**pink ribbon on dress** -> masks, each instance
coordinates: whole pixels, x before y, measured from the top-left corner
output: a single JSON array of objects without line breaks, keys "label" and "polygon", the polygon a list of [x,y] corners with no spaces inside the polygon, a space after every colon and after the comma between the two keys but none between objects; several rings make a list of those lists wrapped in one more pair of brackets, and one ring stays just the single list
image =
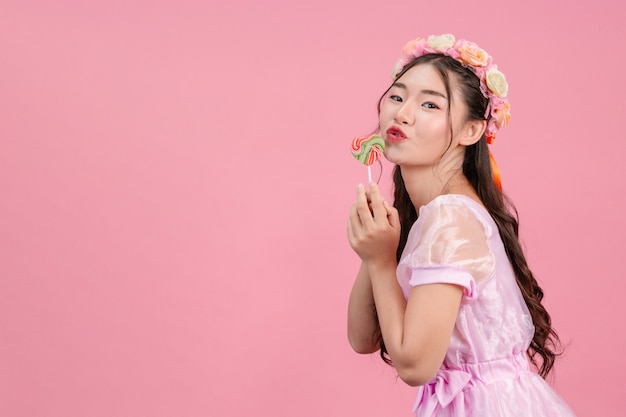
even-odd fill
[{"label": "pink ribbon on dress", "polygon": [[[438,371],[434,379],[428,383],[419,387],[415,404],[412,411],[417,413],[417,417],[429,417],[434,416],[437,409],[446,407],[453,402],[463,401],[463,395],[459,395],[468,384],[472,377],[471,374],[461,370],[445,369]],[[466,414],[464,412],[465,408],[462,404],[458,407],[455,407],[455,416],[462,417]]]}]

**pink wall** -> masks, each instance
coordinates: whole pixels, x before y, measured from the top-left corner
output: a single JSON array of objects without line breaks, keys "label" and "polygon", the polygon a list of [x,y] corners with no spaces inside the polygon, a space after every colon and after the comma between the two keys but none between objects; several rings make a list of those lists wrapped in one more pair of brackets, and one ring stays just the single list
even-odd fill
[{"label": "pink wall", "polygon": [[121,0],[95,2],[3,0],[0,17],[0,415],[16,417],[207,416],[409,416],[414,394],[375,358],[351,353],[345,335],[347,297],[358,262],[345,239],[345,222],[357,182],[365,181],[365,169],[353,160],[347,148],[352,137],[375,127],[375,101],[388,83],[391,66],[404,42],[412,37],[447,32],[476,41],[494,56],[510,82],[513,119],[493,147],[508,191],[520,209],[522,232],[532,266],[542,282],[553,321],[570,348],[559,364],[554,384],[580,416],[618,415],[623,408],[626,337],[624,331],[624,219],[625,143],[624,10],[619,1],[601,0],[590,3],[531,1],[438,2],[353,0],[308,2],[235,0],[226,2]]}]

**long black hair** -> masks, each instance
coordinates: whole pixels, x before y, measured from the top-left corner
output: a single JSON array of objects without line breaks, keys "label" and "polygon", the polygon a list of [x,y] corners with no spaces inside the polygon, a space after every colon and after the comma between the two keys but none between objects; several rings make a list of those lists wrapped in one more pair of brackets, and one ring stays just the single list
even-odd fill
[{"label": "long black hair", "polygon": [[[475,144],[466,147],[462,170],[498,227],[499,233],[516,276],[516,280],[532,318],[535,329],[534,335],[528,350],[529,358],[544,379],[554,366],[555,358],[561,353],[559,337],[551,325],[551,318],[541,302],[544,294],[528,265],[519,240],[519,224],[517,211],[511,201],[494,183],[486,139],[484,134]],[[421,64],[430,64],[438,71],[445,85],[447,96],[451,98],[450,76],[454,76],[461,91],[461,95],[467,107],[469,120],[485,120],[485,113],[489,102],[480,91],[480,81],[473,71],[461,65],[456,59],[440,54],[428,54],[419,57],[408,63],[396,77],[396,80],[412,67]],[[405,187],[400,168],[396,166],[393,173],[394,189],[394,207],[398,210],[401,224],[401,234],[396,256],[398,261],[405,247],[410,229],[417,219],[418,215]],[[379,329],[378,336],[381,349],[380,353],[383,360],[391,365],[391,360],[386,349]],[[378,107],[379,113],[382,101],[387,93],[388,89],[379,100]],[[450,117],[450,100],[448,100],[448,117]]]}]

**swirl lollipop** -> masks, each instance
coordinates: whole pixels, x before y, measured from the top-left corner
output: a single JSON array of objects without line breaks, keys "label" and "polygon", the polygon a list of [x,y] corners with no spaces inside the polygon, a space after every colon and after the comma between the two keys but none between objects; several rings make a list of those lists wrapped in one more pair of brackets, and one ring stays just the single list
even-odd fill
[{"label": "swirl lollipop", "polygon": [[352,155],[360,162],[366,165],[368,169],[368,181],[372,183],[371,165],[379,159],[384,150],[384,141],[382,137],[374,134],[368,137],[362,136],[356,137],[351,144]]}]

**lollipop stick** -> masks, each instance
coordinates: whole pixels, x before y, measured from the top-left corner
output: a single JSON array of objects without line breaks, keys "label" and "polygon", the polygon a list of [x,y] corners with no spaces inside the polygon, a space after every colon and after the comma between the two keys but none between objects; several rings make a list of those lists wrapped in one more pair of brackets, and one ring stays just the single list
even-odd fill
[{"label": "lollipop stick", "polygon": [[369,185],[372,181],[371,165],[370,167],[368,164],[367,168],[368,174],[368,183]]}]

